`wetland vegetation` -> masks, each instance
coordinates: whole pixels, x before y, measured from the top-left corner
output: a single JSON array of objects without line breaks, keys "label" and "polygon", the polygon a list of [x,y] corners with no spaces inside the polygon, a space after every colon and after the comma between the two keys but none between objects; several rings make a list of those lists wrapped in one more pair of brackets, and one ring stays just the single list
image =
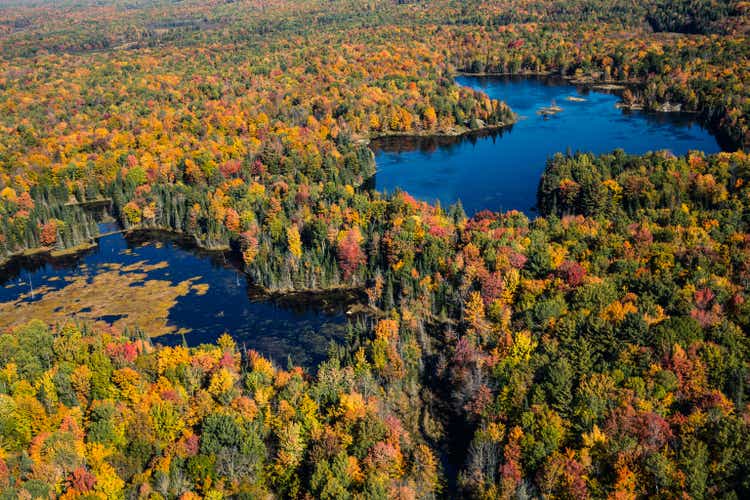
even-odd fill
[{"label": "wetland vegetation", "polygon": [[[750,496],[750,157],[750,77],[747,2],[732,0],[502,0],[377,0],[73,2],[0,4],[0,258],[8,259],[0,297],[0,498],[643,498],[742,498]],[[545,119],[535,113],[554,99],[564,110]],[[61,255],[98,239],[97,247]]]}]

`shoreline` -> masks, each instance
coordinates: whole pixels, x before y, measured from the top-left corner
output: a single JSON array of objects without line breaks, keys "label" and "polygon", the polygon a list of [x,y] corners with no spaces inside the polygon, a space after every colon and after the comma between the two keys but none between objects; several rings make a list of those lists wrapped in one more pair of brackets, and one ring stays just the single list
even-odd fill
[{"label": "shoreline", "polygon": [[60,249],[53,247],[36,247],[22,250],[11,254],[0,259],[0,274],[16,261],[20,261],[26,259],[45,258],[51,261],[61,260],[70,257],[75,256],[95,248],[99,245],[95,240],[101,236],[97,235],[91,241]]},{"label": "shoreline", "polygon": [[480,134],[484,132],[492,132],[502,130],[512,126],[518,122],[518,119],[513,122],[487,125],[474,129],[465,127],[460,130],[445,132],[435,132],[431,133],[415,132],[390,132],[378,134],[362,139],[368,145],[375,141],[382,139],[401,138],[420,138],[425,139],[434,138],[438,139],[443,138],[459,138],[476,134]]},{"label": "shoreline", "polygon": [[[462,71],[454,71],[452,75],[454,79],[459,76],[476,77],[514,77],[519,79],[536,77],[545,78],[558,78],[570,85],[579,85],[584,86],[591,90],[601,92],[615,92],[644,85],[647,83],[643,78],[626,80],[612,79],[596,79],[586,76],[579,78],[567,75],[563,75],[556,71],[538,72],[521,72],[517,73],[499,72],[486,72],[474,73]],[[699,124],[717,138],[721,148],[726,151],[734,151],[743,149],[742,142],[732,138],[731,133],[705,117],[701,109],[685,109],[685,103],[661,103],[655,108],[648,108],[641,102],[628,104],[621,101],[615,105],[620,109],[627,111],[639,111],[656,114],[685,114],[695,116]]]},{"label": "shoreline", "polygon": [[434,131],[390,132],[386,132],[374,134],[367,137],[360,137],[355,139],[368,146],[374,141],[381,139],[396,138],[457,138],[477,133],[495,131],[507,128],[517,123],[518,119],[511,122],[503,122],[496,124],[484,124],[483,126],[473,129],[465,126],[449,131]]},{"label": "shoreline", "polygon": [[516,76],[519,77],[542,76],[554,76],[560,74],[551,71],[529,72],[514,73],[508,72],[470,72],[457,70],[453,73],[453,77],[459,76],[480,77],[500,77],[498,76],[512,77]]},{"label": "shoreline", "polygon": [[553,77],[568,81],[574,84],[589,84],[593,85],[600,84],[604,85],[609,84],[625,86],[642,85],[646,83],[643,79],[632,80],[608,79],[596,79],[584,76],[580,78],[570,75],[564,75],[557,71],[543,71],[503,72],[480,72],[476,73],[457,70],[453,74],[453,78],[460,76],[477,77],[515,77],[519,78],[538,77]]},{"label": "shoreline", "polygon": [[[39,257],[53,260],[76,256],[99,246],[96,240],[119,231],[129,236],[140,232],[156,231],[170,234],[184,238],[200,250],[211,252],[232,252],[231,244],[205,245],[198,237],[169,228],[140,226],[96,235],[87,242],[59,250],[52,247],[38,247],[21,250],[0,258],[0,274],[16,261]],[[523,118],[516,115],[516,119],[511,122],[503,122],[495,124],[483,124],[480,128],[473,129],[462,125],[447,131],[431,131],[421,130],[409,132],[392,131],[373,134],[352,139],[369,148],[370,152],[374,153],[371,147],[372,142],[382,139],[414,138],[423,139],[446,139],[467,137],[500,131],[513,126]],[[501,72],[485,72],[475,73],[455,70],[451,77],[465,76],[470,77],[516,77],[520,79],[532,77],[550,77],[559,78],[571,85],[584,85],[595,91],[616,91],[645,83],[641,80],[595,80],[589,77],[577,79],[573,76],[566,76],[554,71],[513,73]],[[628,104],[621,101],[616,104],[617,108],[626,111],[641,111],[649,113],[662,114],[684,113],[700,116],[700,110],[692,110],[682,109],[680,102],[673,105],[664,104],[655,109],[649,109],[639,102]],[[728,142],[722,149],[730,150],[740,149],[739,145],[733,143],[723,130],[702,119],[699,123],[718,138]],[[269,291],[269,293],[290,293],[287,291]],[[372,171],[377,174],[377,166]],[[293,290],[297,292],[306,290]]]},{"label": "shoreline", "polygon": [[199,244],[198,239],[184,233],[164,228],[158,228],[136,227],[138,228],[122,229],[99,234],[94,236],[88,241],[73,246],[60,249],[53,247],[38,247],[26,249],[11,254],[0,259],[0,273],[5,272],[15,261],[22,265],[22,261],[26,259],[45,259],[52,262],[78,257],[84,253],[98,247],[98,240],[102,238],[115,234],[124,234],[126,237],[140,233],[156,232],[184,238],[186,240],[194,241],[195,247],[203,251],[215,252],[230,251],[231,249],[229,245],[218,247],[210,247]]},{"label": "shoreline", "polygon": [[[170,238],[193,250],[210,254],[228,254],[235,257],[237,256],[230,244],[209,246],[201,244],[200,240],[193,235],[161,227],[136,227],[113,231],[96,236],[89,242],[59,250],[49,247],[39,247],[18,252],[0,261],[0,274],[9,271],[8,267],[17,262],[22,267],[25,259],[43,259],[48,262],[55,263],[70,258],[78,258],[85,253],[98,247],[98,239],[115,234],[123,234],[124,238],[133,237],[140,243],[161,241]],[[340,298],[345,296],[349,299],[345,313],[349,315],[361,312],[357,307],[364,289],[362,285],[353,285],[341,284],[326,288],[270,289],[251,281],[250,286],[258,293],[254,294],[255,298],[266,300],[285,300],[306,302],[319,301],[331,296]],[[247,277],[251,277],[242,267],[232,266]]]}]

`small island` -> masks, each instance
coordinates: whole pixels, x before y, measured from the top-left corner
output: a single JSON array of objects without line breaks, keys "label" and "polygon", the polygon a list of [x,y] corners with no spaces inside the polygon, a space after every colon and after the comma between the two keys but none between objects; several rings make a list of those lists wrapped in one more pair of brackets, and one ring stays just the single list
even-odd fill
[{"label": "small island", "polygon": [[555,101],[553,100],[550,106],[540,108],[536,113],[543,116],[543,117],[547,117],[555,115],[563,111],[561,107],[557,105]]}]

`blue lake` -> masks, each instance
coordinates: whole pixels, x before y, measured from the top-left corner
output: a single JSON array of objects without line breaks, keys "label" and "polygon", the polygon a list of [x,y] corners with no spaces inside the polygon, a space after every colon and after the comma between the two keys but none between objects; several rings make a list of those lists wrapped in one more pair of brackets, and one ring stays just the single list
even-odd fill
[{"label": "blue lake", "polygon": [[[162,235],[142,235],[137,239],[114,234],[100,238],[98,247],[75,257],[52,261],[40,257],[18,260],[0,271],[0,315],[3,309],[12,324],[36,317],[29,303],[48,301],[46,321],[51,322],[70,317],[128,327],[144,326],[117,313],[129,299],[135,300],[141,287],[160,283],[151,304],[151,296],[139,298],[140,311],[159,316],[162,326],[169,331],[153,341],[168,344],[214,342],[223,332],[229,332],[239,344],[257,350],[284,365],[289,357],[297,364],[313,367],[325,358],[330,342],[345,340],[348,320],[345,310],[355,297],[327,295],[273,299],[263,295],[249,283],[229,254],[203,252],[173,238]],[[615,107],[618,96],[541,79],[460,78],[458,82],[487,92],[492,97],[505,100],[522,117],[518,123],[497,133],[453,138],[392,138],[373,141],[378,168],[374,181],[377,189],[392,191],[399,186],[416,197],[449,205],[460,198],[469,214],[481,209],[529,211],[535,202],[537,184],[548,157],[561,150],[607,152],[619,147],[633,153],[666,148],[679,155],[695,148],[713,153],[721,149],[716,139],[688,115],[623,112]],[[564,111],[545,120],[536,111],[554,100]],[[156,305],[187,280],[190,284],[188,291],[178,294],[168,308]],[[584,102],[567,101],[570,96],[583,97]],[[111,296],[121,291],[118,305]],[[102,226],[103,233],[114,228]]]},{"label": "blue lake", "polygon": [[[399,187],[417,198],[449,205],[460,199],[468,215],[483,209],[498,211],[517,209],[528,213],[536,202],[536,188],[548,158],[558,152],[575,151],[602,153],[620,148],[631,154],[665,149],[679,155],[692,150],[701,150],[709,153],[722,151],[715,137],[698,123],[692,115],[677,113],[652,113],[620,110],[615,105],[619,100],[619,95],[569,84],[558,79],[541,78],[477,77],[457,77],[457,83],[483,91],[493,98],[505,101],[519,116],[519,122],[497,133],[459,137],[427,138],[394,137],[377,139],[372,144],[378,168],[374,181],[376,189],[391,192]],[[564,109],[561,113],[544,118],[536,112],[553,102]],[[586,99],[580,102],[570,101],[570,97]]]}]

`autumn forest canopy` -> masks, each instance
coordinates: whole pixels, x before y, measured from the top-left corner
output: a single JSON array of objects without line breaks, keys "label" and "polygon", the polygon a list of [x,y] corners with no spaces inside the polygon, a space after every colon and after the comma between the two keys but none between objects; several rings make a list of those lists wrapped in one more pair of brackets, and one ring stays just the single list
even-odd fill
[{"label": "autumn forest canopy", "polygon": [[[0,1],[0,264],[4,268],[30,255],[72,255],[95,244],[105,220],[131,234],[156,231],[179,235],[203,249],[230,254],[253,283],[274,296],[345,291],[358,299],[344,337],[317,367],[284,366],[238,343],[230,331],[211,344],[162,345],[153,330],[96,325],[76,317],[24,317],[5,307],[0,336],[0,498],[556,498],[749,498],[750,482],[750,3],[736,0],[459,0],[15,1]],[[370,140],[388,136],[458,136],[502,129],[521,119],[507,104],[454,81],[456,75],[552,75],[585,86],[610,85],[626,109],[658,114],[677,104],[717,136],[726,150],[720,153],[655,151],[644,155],[562,151],[550,158],[538,183],[535,213],[482,211],[468,217],[460,204],[440,207],[403,192],[380,193],[368,183],[377,170]]]}]

